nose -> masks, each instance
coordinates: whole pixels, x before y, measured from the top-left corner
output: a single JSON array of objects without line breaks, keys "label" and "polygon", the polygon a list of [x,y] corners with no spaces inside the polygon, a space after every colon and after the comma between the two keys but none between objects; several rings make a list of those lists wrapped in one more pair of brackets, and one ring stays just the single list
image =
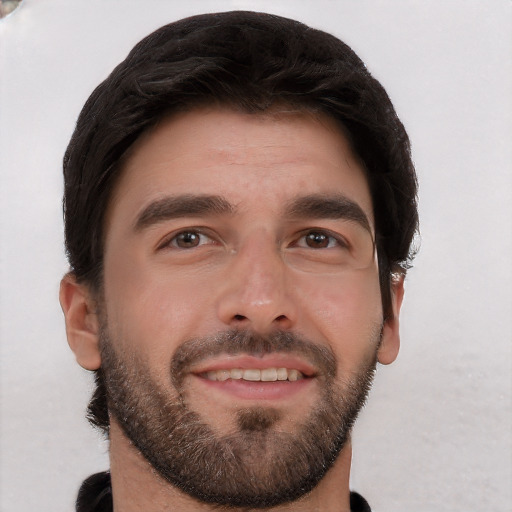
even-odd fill
[{"label": "nose", "polygon": [[234,253],[224,275],[224,281],[220,288],[217,306],[218,317],[223,323],[231,328],[246,328],[262,333],[278,329],[283,330],[289,330],[296,322],[296,311],[294,302],[291,296],[291,283],[287,270],[276,243],[267,237],[262,235],[254,238],[241,246],[239,250]]}]

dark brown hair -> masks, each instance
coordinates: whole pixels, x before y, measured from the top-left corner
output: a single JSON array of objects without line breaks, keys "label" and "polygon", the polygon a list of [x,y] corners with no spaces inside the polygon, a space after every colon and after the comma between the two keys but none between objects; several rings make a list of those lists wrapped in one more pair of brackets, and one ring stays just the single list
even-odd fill
[{"label": "dark brown hair", "polygon": [[104,216],[111,196],[122,169],[122,158],[137,138],[164,116],[211,102],[251,113],[263,112],[278,104],[324,113],[338,121],[350,138],[354,150],[364,164],[373,201],[382,298],[385,316],[390,314],[390,284],[393,271],[405,271],[412,259],[411,243],[418,224],[416,196],[417,183],[407,134],[382,86],[373,78],[357,55],[336,37],[293,20],[269,14],[236,11],[190,17],[162,27],[139,42],[104,82],[97,87],[84,106],[64,158],[64,208],[66,249],[73,274],[97,292],[101,287],[102,276]]}]

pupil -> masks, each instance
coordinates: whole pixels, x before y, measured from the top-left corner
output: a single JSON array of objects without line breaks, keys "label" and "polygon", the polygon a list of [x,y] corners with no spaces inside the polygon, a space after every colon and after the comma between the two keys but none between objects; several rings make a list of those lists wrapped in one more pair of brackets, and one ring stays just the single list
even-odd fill
[{"label": "pupil", "polygon": [[196,233],[183,233],[180,237],[181,245],[184,246],[193,246],[197,245],[198,237]]},{"label": "pupil", "polygon": [[311,246],[320,247],[324,247],[328,244],[328,239],[326,235],[321,233],[310,233],[307,237],[308,243]]}]

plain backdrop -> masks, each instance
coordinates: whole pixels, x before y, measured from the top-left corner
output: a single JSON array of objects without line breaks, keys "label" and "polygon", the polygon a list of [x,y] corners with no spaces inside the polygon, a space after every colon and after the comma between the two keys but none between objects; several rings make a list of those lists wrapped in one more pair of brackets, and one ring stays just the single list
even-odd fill
[{"label": "plain backdrop", "polygon": [[511,277],[512,213],[511,209],[512,73],[512,3],[508,0],[195,0],[25,0],[17,12],[0,21],[0,190],[1,445],[0,512],[71,512],[79,484],[88,474],[108,468],[107,443],[85,423],[84,412],[91,388],[91,377],[76,364],[66,342],[62,315],[57,300],[59,278],[67,269],[63,248],[61,201],[61,160],[79,111],[93,89],[144,35],[166,23],[191,14],[237,9],[260,10],[292,17],[333,33],[352,46],[386,88],[410,134],[420,182],[421,251],[407,279],[402,321],[402,349],[397,363],[379,369],[374,389],[355,429],[352,488],[364,494],[376,512],[507,512],[512,509],[511,384]]}]

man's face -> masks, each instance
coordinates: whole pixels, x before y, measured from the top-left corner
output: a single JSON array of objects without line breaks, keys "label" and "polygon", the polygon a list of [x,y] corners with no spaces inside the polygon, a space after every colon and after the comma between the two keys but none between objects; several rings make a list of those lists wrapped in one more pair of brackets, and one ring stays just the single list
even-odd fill
[{"label": "man's face", "polygon": [[[168,480],[205,501],[227,502],[217,475],[205,473],[204,467],[222,459],[222,471],[229,473],[225,495],[238,496],[249,480],[256,481],[251,497],[238,502],[256,505],[255,496],[268,489],[265,505],[293,499],[315,485],[338,455],[369,387],[379,349],[396,352],[394,335],[383,321],[374,236],[372,202],[362,167],[335,123],[327,118],[301,114],[248,115],[219,108],[180,114],[164,121],[137,142],[126,162],[106,217],[102,327],[102,356],[114,419],[139,449]],[[196,477],[184,467],[182,478],[166,468],[184,452],[179,468],[196,453],[195,465],[210,457]],[[314,454],[300,457],[313,444]]]}]

